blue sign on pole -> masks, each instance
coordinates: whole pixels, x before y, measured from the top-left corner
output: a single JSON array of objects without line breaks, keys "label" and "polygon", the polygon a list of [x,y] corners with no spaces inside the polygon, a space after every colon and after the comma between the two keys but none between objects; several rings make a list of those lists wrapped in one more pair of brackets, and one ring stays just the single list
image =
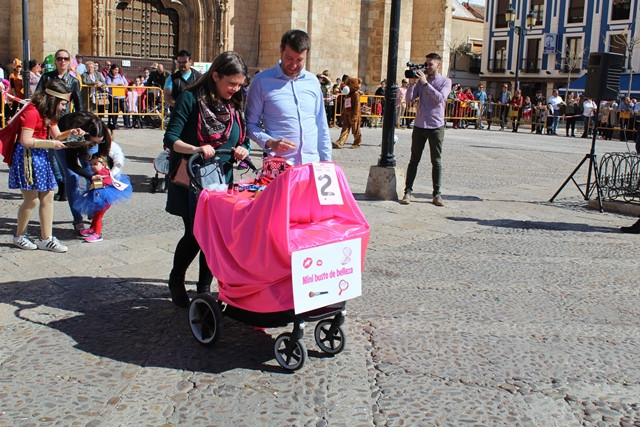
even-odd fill
[{"label": "blue sign on pole", "polygon": [[544,34],[544,44],[543,53],[546,54],[552,54],[556,53],[556,49],[557,35],[556,33],[546,33],[548,34]]}]

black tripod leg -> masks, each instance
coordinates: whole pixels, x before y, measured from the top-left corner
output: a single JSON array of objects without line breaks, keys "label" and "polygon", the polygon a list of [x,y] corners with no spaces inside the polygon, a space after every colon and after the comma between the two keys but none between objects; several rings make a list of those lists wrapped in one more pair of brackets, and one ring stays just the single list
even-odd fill
[{"label": "black tripod leg", "polygon": [[[594,159],[593,165],[594,175],[595,175],[594,182],[594,186],[597,192],[597,198],[599,207],[599,211],[602,213],[603,212],[603,208],[601,195],[601,191],[600,184],[598,179],[599,175],[599,169],[597,164]],[[588,200],[588,198],[592,192],[593,190],[593,186],[587,197]]]},{"label": "black tripod leg", "polygon": [[573,181],[576,186],[582,195],[582,196],[586,198],[587,197],[585,193],[584,193],[577,183],[573,178],[576,173],[590,156],[591,155],[587,154],[564,182],[552,197],[549,201],[549,202],[553,202],[554,200],[566,185],[569,181]]}]

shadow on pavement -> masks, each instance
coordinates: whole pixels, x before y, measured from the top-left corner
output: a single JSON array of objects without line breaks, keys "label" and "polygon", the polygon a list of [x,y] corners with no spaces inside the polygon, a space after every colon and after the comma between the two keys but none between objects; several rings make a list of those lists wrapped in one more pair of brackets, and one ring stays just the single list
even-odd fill
[{"label": "shadow on pavement", "polygon": [[[444,202],[451,201],[456,201],[479,202],[484,199],[474,196],[444,195],[442,195]],[[416,202],[419,203],[423,202],[428,203],[432,203],[432,195],[427,193],[412,193],[413,197],[412,202]],[[353,193],[354,199],[361,201],[374,201],[377,199],[371,199],[367,197],[364,193]],[[388,200],[398,202],[399,200]],[[403,197],[400,193],[399,198]]]},{"label": "shadow on pavement", "polygon": [[444,202],[449,201],[459,201],[476,202],[480,202],[485,200],[481,198],[476,196],[469,196],[449,195],[442,195]]},{"label": "shadow on pavement", "polygon": [[142,192],[147,193],[151,191],[151,179],[155,176],[155,171],[152,166],[149,172],[149,175],[127,174],[131,182],[133,188],[133,192]]},{"label": "shadow on pavement", "polygon": [[508,228],[514,229],[537,230],[560,231],[592,232],[613,233],[619,233],[618,227],[598,227],[587,224],[581,223],[555,222],[531,221],[521,220],[503,219],[485,220],[476,218],[456,217],[448,217],[448,220],[464,222],[474,222],[481,226]]},{"label": "shadow on pavement", "polygon": [[219,373],[239,368],[267,371],[283,372],[274,359],[273,347],[274,339],[268,334],[236,321],[225,318],[223,332],[219,342],[211,348],[202,347],[192,336],[189,327],[187,309],[176,308],[169,299],[166,285],[159,286],[157,281],[141,278],[97,278],[76,276],[18,282],[0,283],[0,302],[15,307],[15,317],[32,323],[49,327],[67,335],[76,342],[74,348],[97,356],[146,367],[155,367],[215,373]]},{"label": "shadow on pavement", "polygon": [[[131,155],[127,155],[126,157],[126,161],[129,162],[144,163],[148,164],[151,171],[153,171],[153,161],[156,157],[144,157]],[[158,147],[158,152],[156,155],[160,153],[162,147]]]},{"label": "shadow on pavement", "polygon": [[0,198],[6,200],[22,200],[22,194],[19,190],[15,189],[17,190],[11,190],[8,192],[0,192]]}]

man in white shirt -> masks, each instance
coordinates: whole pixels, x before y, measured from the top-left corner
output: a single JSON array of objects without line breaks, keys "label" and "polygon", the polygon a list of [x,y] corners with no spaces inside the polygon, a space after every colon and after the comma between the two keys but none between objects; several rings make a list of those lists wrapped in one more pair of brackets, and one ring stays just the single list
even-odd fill
[{"label": "man in white shirt", "polygon": [[559,91],[556,89],[554,89],[551,96],[548,98],[547,102],[549,106],[549,112],[552,116],[552,123],[551,130],[553,135],[557,135],[557,128],[560,117],[560,106],[565,104],[559,95]]},{"label": "man in white shirt", "polygon": [[583,133],[581,137],[586,138],[592,134],[593,129],[591,128],[592,124],[592,118],[595,114],[597,107],[596,103],[591,98],[587,98],[583,103],[583,109],[584,129]]}]

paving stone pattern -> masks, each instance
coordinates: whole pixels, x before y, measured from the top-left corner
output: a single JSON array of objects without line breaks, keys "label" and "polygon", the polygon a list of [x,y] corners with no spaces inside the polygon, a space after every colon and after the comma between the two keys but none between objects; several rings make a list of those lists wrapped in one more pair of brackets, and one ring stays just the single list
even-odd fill
[{"label": "paving stone pattern", "polygon": [[[89,245],[73,237],[67,204],[55,202],[54,234],[70,247],[67,254],[15,250],[11,245],[20,195],[7,188],[7,165],[0,167],[0,426],[207,426],[398,426],[407,425],[640,426],[639,236],[619,234],[618,227],[634,222],[634,217],[589,210],[571,182],[552,204],[548,200],[589,149],[587,140],[496,131],[448,130],[445,136],[443,194],[446,207],[432,206],[429,157],[424,153],[411,205],[363,199],[368,175],[380,154],[381,129],[365,129],[362,149],[334,151],[372,228],[363,281],[363,296],[348,303],[346,351],[334,357],[324,357],[313,341],[313,324],[308,324],[305,339],[310,357],[301,371],[285,373],[273,358],[273,340],[287,328],[259,331],[227,318],[221,341],[213,348],[203,348],[191,336],[185,310],[174,307],[168,298],[167,280],[176,242],[181,237],[182,220],[164,213],[165,194],[150,194],[151,161],[161,149],[162,132],[155,130],[117,131],[116,138],[128,156],[124,171],[131,176],[135,193],[129,204],[113,206],[104,216],[104,242]],[[398,168],[407,168],[411,131],[399,130],[395,151]],[[623,143],[611,141],[598,144],[598,152],[625,150]],[[188,273],[189,293],[195,293],[196,265]],[[577,182],[586,182],[586,166],[577,175]],[[29,232],[38,234],[36,213]]]}]

